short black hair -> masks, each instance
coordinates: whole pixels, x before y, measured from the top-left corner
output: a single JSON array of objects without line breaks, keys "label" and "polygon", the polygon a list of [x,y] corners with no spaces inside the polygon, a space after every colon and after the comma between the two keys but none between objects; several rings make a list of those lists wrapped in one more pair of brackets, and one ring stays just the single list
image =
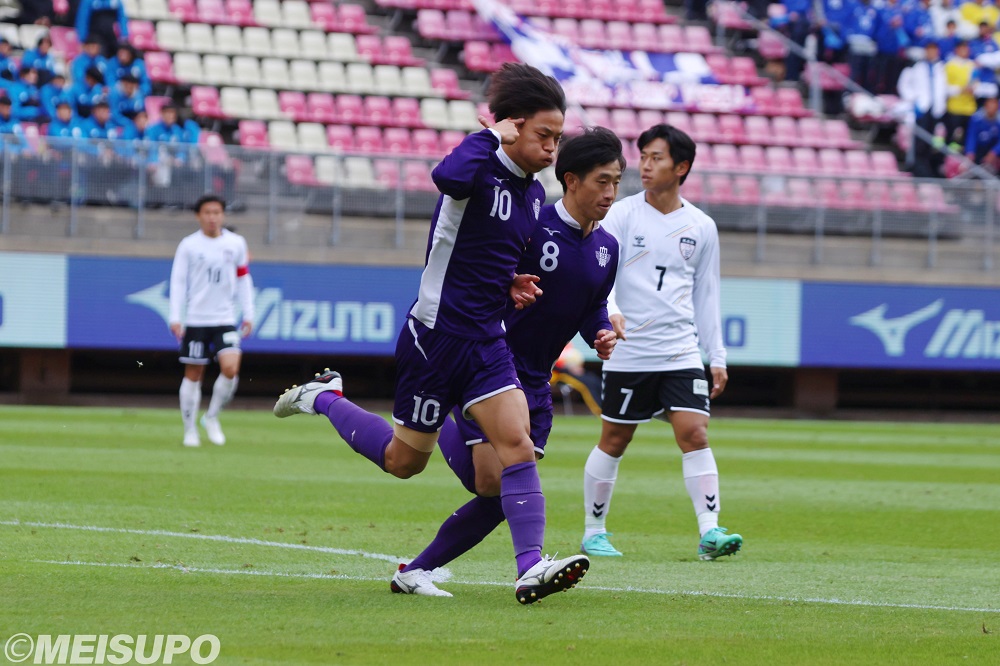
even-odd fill
[{"label": "short black hair", "polygon": [[226,206],[224,199],[218,195],[209,193],[202,196],[194,203],[194,210],[196,213],[200,213],[203,206],[209,203],[218,203],[224,210]]},{"label": "short black hair", "polygon": [[492,77],[488,93],[489,109],[497,122],[510,118],[529,118],[539,112],[551,110],[558,110],[565,115],[566,108],[565,95],[559,83],[552,77],[546,75],[536,68],[522,63],[505,63]]},{"label": "short black hair", "polygon": [[696,151],[696,145],[692,138],[685,132],[671,125],[663,123],[652,127],[644,131],[638,138],[636,143],[640,152],[650,143],[657,139],[663,139],[668,145],[670,157],[676,166],[685,161],[689,163],[688,173],[680,178],[680,184],[683,184],[693,167]]},{"label": "short black hair", "polygon": [[567,189],[565,178],[566,173],[572,173],[582,180],[595,168],[616,160],[623,172],[626,166],[621,140],[609,129],[598,126],[584,128],[583,133],[565,140],[561,143],[555,167],[555,173],[565,193]]}]

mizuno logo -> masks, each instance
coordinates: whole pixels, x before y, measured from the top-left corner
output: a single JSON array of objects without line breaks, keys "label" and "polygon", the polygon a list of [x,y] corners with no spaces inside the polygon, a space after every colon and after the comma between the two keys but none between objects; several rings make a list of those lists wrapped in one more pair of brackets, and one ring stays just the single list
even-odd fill
[{"label": "mizuno logo", "polygon": [[546,227],[542,227],[550,236],[554,236],[555,234],[560,233],[560,230],[553,230]]},{"label": "mizuno logo", "polygon": [[912,313],[891,319],[886,319],[885,314],[888,308],[888,304],[884,303],[866,312],[853,316],[848,320],[851,324],[868,329],[880,339],[888,356],[893,357],[898,357],[905,354],[905,344],[906,336],[912,328],[936,316],[943,309],[944,299],[938,300]]},{"label": "mizuno logo", "polygon": [[519,505],[522,505],[526,503],[528,501],[526,500],[523,500],[515,502]]},{"label": "mizuno logo", "polygon": [[503,179],[494,176],[493,179],[499,183],[500,184],[502,184],[509,179],[506,178],[503,178]]}]

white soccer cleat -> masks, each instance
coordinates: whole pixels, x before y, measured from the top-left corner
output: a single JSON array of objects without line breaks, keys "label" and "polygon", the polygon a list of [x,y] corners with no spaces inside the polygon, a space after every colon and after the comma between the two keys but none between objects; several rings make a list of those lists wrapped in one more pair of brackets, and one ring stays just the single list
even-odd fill
[{"label": "white soccer cleat", "polygon": [[440,589],[435,585],[427,571],[422,569],[416,569],[404,572],[405,564],[400,564],[399,569],[393,576],[390,586],[393,593],[410,594],[440,597],[453,597],[451,593]]},{"label": "white soccer cleat", "polygon": [[555,560],[547,556],[530,568],[517,580],[515,588],[515,597],[522,604],[531,604],[555,592],[567,590],[575,586],[587,572],[590,563],[589,558],[584,555],[576,555],[559,560]]},{"label": "white soccer cleat", "polygon": [[317,396],[321,393],[327,391],[333,391],[341,395],[343,391],[342,379],[340,374],[327,368],[321,373],[316,373],[315,378],[301,386],[294,385],[283,393],[275,404],[273,410],[275,416],[282,418],[302,413],[307,414],[316,414],[314,404]]},{"label": "white soccer cleat", "polygon": [[200,437],[198,432],[195,428],[195,430],[189,430],[185,431],[183,442],[184,447],[196,447],[200,446]]},{"label": "white soccer cleat", "polygon": [[205,414],[200,418],[200,423],[205,430],[209,440],[214,444],[220,446],[226,444],[226,438],[222,430],[217,417],[213,418],[209,417]]}]

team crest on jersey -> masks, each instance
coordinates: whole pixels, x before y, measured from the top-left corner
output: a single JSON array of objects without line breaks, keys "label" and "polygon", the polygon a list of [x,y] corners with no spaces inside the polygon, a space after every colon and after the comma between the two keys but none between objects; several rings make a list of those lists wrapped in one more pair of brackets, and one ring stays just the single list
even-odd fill
[{"label": "team crest on jersey", "polygon": [[537,221],[540,213],[540,208],[541,204],[539,199],[536,198],[533,203],[533,210]]},{"label": "team crest on jersey", "polygon": [[690,259],[694,254],[696,247],[696,242],[693,238],[684,237],[679,240],[679,247],[682,257],[686,260]]},{"label": "team crest on jersey", "polygon": [[641,235],[635,235],[633,245],[635,247],[645,247],[644,243],[645,237]]},{"label": "team crest on jersey", "polygon": [[606,267],[610,259],[610,254],[607,248],[602,246],[599,250],[595,252],[598,262],[600,267]]}]

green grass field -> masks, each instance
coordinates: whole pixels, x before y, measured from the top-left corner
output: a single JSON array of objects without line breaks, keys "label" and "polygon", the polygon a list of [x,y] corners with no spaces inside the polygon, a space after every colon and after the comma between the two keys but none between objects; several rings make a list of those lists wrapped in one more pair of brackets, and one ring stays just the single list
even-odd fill
[{"label": "green grass field", "polygon": [[[717,562],[696,561],[697,530],[680,474],[680,456],[665,424],[643,426],[623,462],[608,524],[625,558],[596,561],[580,587],[525,608],[514,602],[512,546],[505,525],[450,567],[452,600],[389,594],[395,558],[414,557],[467,495],[438,456],[421,476],[404,482],[384,474],[345,447],[324,419],[303,417],[279,421],[268,413],[229,411],[222,418],[230,444],[184,450],[176,410],[0,408],[0,643],[13,634],[217,634],[222,645],[217,664],[768,664],[997,664],[1000,656],[1000,426],[715,419],[710,432],[722,479],[722,523],[745,537],[744,552]],[[541,474],[548,501],[547,552],[575,552],[582,532],[582,467],[600,429],[596,418],[557,418]]]}]

